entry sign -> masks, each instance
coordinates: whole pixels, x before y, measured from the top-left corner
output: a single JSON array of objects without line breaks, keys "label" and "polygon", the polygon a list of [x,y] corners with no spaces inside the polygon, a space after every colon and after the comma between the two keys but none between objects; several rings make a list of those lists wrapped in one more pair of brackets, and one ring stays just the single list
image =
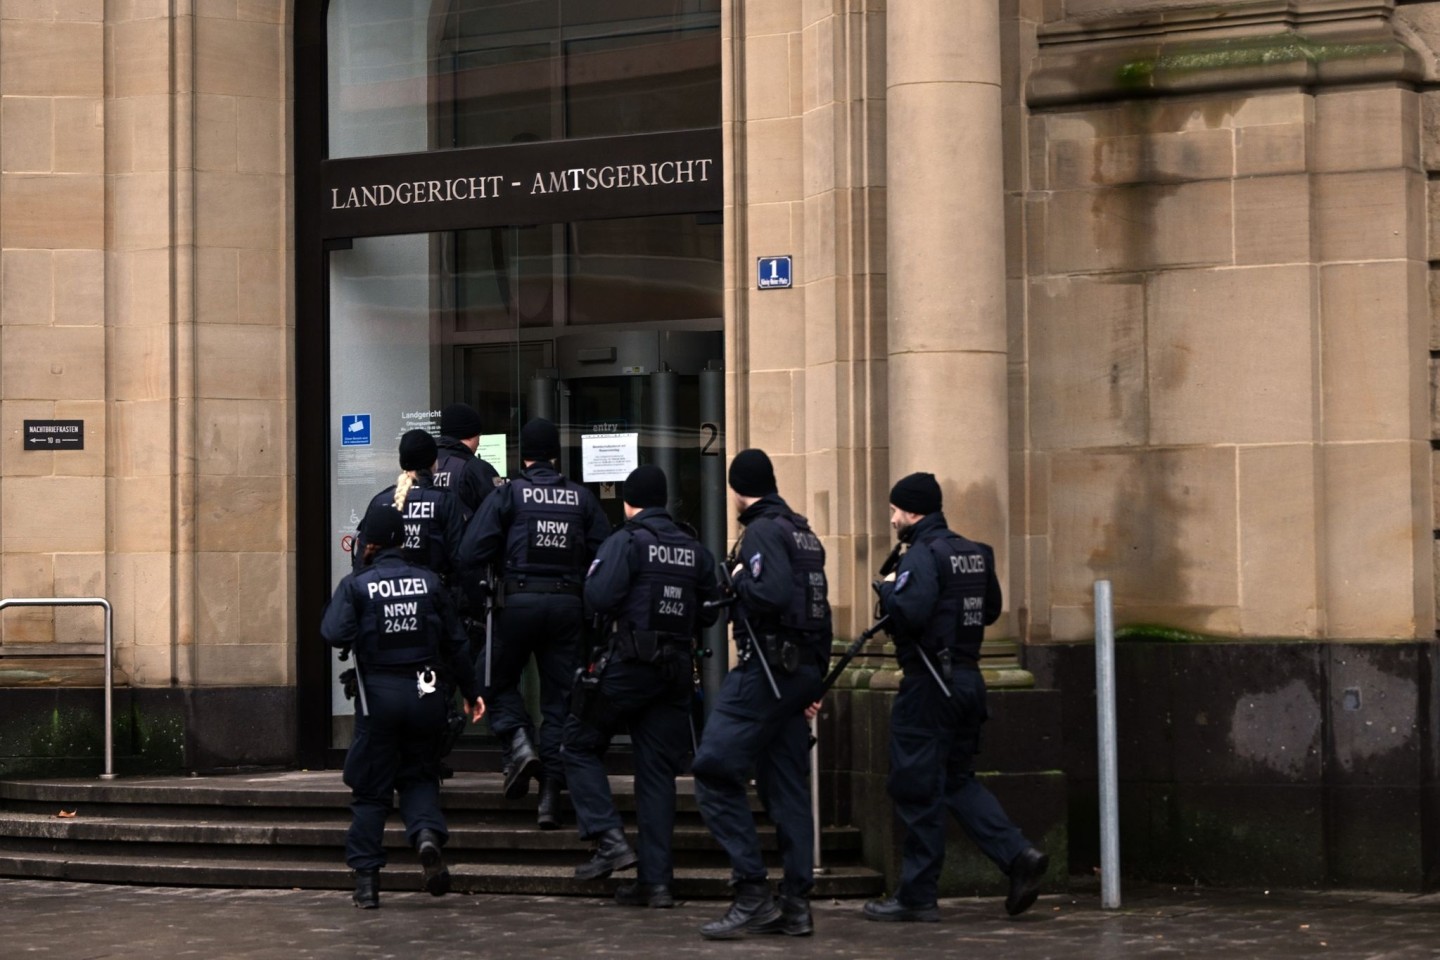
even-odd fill
[{"label": "entry sign", "polygon": [[758,258],[758,289],[773,289],[790,288],[792,284],[792,256],[764,257]]},{"label": "entry sign", "polygon": [[23,420],[23,450],[84,450],[84,420]]},{"label": "entry sign", "polygon": [[355,414],[353,415],[342,415],[342,446],[348,446],[371,445],[371,414]]}]

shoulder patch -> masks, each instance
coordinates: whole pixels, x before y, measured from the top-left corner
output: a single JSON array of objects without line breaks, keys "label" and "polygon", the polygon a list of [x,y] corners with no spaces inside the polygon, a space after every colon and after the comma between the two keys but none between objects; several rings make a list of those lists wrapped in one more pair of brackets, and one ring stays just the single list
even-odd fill
[{"label": "shoulder patch", "polygon": [[895,583],[894,593],[898,593],[902,591],[908,582],[910,575],[910,571],[906,570],[899,574]]},{"label": "shoulder patch", "polygon": [[596,557],[590,564],[586,574],[587,578],[591,576],[602,562],[601,558]]},{"label": "shoulder patch", "polygon": [[757,580],[760,579],[762,571],[762,558],[761,554],[757,552],[749,559],[750,573],[752,578]]}]

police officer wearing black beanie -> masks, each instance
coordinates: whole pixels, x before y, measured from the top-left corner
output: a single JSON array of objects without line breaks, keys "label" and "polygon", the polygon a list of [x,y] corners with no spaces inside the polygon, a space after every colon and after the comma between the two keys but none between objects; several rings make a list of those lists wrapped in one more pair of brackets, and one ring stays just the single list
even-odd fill
[{"label": "police officer wearing black beanie", "polygon": [[978,665],[984,627],[996,621],[1003,607],[992,547],[949,531],[943,511],[941,487],[932,473],[913,473],[896,482],[890,494],[891,522],[905,551],[895,571],[876,584],[882,612],[890,617],[897,655],[904,673],[891,716],[891,766],[887,787],[905,831],[900,878],[893,896],[865,904],[864,916],[877,921],[938,921],[938,881],[945,852],[945,808],[982,850],[1011,880],[1005,909],[1012,917],[1028,909],[1035,901],[1048,865],[1048,856],[1036,849],[1009,819],[992,794],[973,777],[973,758],[986,717],[984,680]]},{"label": "police officer wearing black beanie", "polygon": [[[537,418],[526,423],[519,434],[523,472],[488,496],[466,528],[459,552],[459,564],[467,577],[479,577],[484,568],[493,565],[498,576],[489,698],[491,729],[507,748],[504,794],[512,800],[527,795],[531,779],[540,779],[537,825],[546,830],[559,827],[560,793],[565,781],[560,748],[574,675],[581,658],[580,644],[584,616],[582,595],[585,572],[611,527],[591,491],[556,472],[554,461],[560,456],[560,434],[552,421]],[[542,719],[537,745],[532,721],[519,688],[522,672],[533,654],[540,674]]]},{"label": "police officer wearing black beanie", "polygon": [[[379,870],[388,862],[382,837],[396,790],[409,844],[417,851],[423,870],[423,888],[436,897],[449,891],[450,877],[440,854],[448,835],[439,800],[440,753],[448,706],[447,690],[458,687],[465,699],[465,716],[477,721],[485,711],[467,642],[446,590],[435,572],[408,559],[403,548],[408,523],[392,505],[382,501],[371,505],[363,521],[369,538],[364,566],[343,578],[323,616],[320,632],[330,646],[351,649],[355,660],[358,707],[353,737],[344,765],[344,782],[352,791],[352,823],[346,837],[346,862],[355,872],[354,905],[369,910],[379,906]],[[425,446],[416,438],[409,447]]]},{"label": "police officer wearing black beanie", "polygon": [[[407,561],[425,566],[440,575],[450,587],[454,587],[455,558],[464,530],[461,504],[447,492],[434,487],[432,471],[437,459],[437,445],[433,437],[424,430],[414,429],[403,434],[398,445],[399,463],[402,471],[394,484],[372,498],[367,510],[387,503],[400,512],[404,533],[401,548]],[[364,561],[368,533],[363,519],[352,547],[352,569],[360,569]]]},{"label": "police officer wearing black beanie", "polygon": [[441,411],[438,457],[433,474],[433,483],[439,489],[448,490],[456,495],[463,506],[463,521],[468,522],[485,498],[503,482],[495,468],[476,454],[482,427],[480,415],[473,407],[463,402],[448,405]]},{"label": "police officer wearing black beanie", "polygon": [[719,596],[714,559],[689,531],[679,528],[667,511],[667,480],[661,468],[644,464],[630,473],[622,488],[626,523],[603,543],[585,579],[585,598],[588,611],[601,615],[606,628],[596,649],[590,651],[566,721],[563,758],[581,838],[596,843],[593,859],[575,869],[578,879],[595,879],[635,864],[638,858],[627,842],[612,797],[602,759],[615,733],[627,727],[633,743],[639,854],[637,880],[619,887],[614,898],[623,905],[671,907],[673,867],[671,849],[675,810],[675,777],[681,772],[692,743],[688,725],[696,629],[714,623],[719,610],[701,605]]},{"label": "police officer wearing black beanie", "polygon": [[[728,478],[743,532],[729,561],[734,599],[731,616],[740,663],[726,676],[693,765],[699,806],[707,826],[730,858],[735,900],[724,916],[700,928],[706,939],[729,939],[748,934],[808,935],[814,931],[808,896],[813,887],[814,847],[809,778],[809,731],[805,712],[820,695],[821,678],[828,662],[832,636],[824,548],[804,517],[794,513],[778,494],[772,462],[762,450],[750,449],[736,454]],[[745,788],[753,770],[760,798],[778,833],[783,869],[778,899],[772,892]]]}]

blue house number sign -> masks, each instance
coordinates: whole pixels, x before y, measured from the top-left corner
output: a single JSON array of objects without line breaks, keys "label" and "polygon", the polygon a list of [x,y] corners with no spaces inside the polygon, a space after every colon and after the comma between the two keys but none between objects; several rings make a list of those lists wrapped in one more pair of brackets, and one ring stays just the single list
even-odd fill
[{"label": "blue house number sign", "polygon": [[779,256],[758,258],[758,289],[783,289],[792,287],[792,256]]}]

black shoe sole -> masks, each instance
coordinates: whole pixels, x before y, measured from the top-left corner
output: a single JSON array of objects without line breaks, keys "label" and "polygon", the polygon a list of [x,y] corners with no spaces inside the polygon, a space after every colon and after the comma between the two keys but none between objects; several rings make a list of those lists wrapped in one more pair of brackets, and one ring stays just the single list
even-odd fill
[{"label": "black shoe sole", "polygon": [[423,882],[423,889],[432,896],[442,896],[448,893],[451,887],[451,877],[448,869],[444,866],[440,848],[432,843],[422,844],[419,855],[424,873]]},{"label": "black shoe sole", "polygon": [[668,892],[662,896],[652,895],[627,894],[623,893],[627,885],[623,885],[615,891],[614,900],[618,905],[632,907],[646,907],[660,909],[666,909],[675,907],[675,898]]},{"label": "black shoe sole", "polygon": [[919,922],[938,923],[940,919],[938,913],[933,914],[909,912],[911,913],[880,915],[866,912],[864,915],[865,919],[878,922]]},{"label": "black shoe sole", "polygon": [[[614,871],[627,869],[635,866],[638,861],[638,855],[632,850],[628,855],[615,859],[610,860],[607,865],[594,864],[594,860],[575,868],[575,878],[582,880],[602,879],[611,875]],[[586,868],[590,868],[594,865],[594,870]]]},{"label": "black shoe sole", "polygon": [[1013,900],[1008,897],[1005,905],[1008,916],[1014,917],[1024,913],[1033,906],[1037,899],[1046,873],[1048,869],[1049,859],[1048,855],[1042,855],[1035,865],[1035,871],[1020,887],[1020,895]]},{"label": "black shoe sole", "polygon": [[530,760],[515,769],[510,776],[506,778],[504,786],[504,795],[507,799],[514,800],[523,798],[528,794],[530,781],[538,777],[541,771],[541,760],[533,756]]},{"label": "black shoe sole", "polygon": [[782,915],[777,920],[745,928],[746,933],[758,935],[811,936],[814,930],[813,923],[808,923],[802,926],[787,922]]},{"label": "black shoe sole", "polygon": [[1012,905],[1011,903],[1006,903],[1006,912],[1011,917],[1016,917],[1026,912],[1034,905],[1038,898],[1038,891],[1028,892]]},{"label": "black shoe sole", "polygon": [[706,933],[703,929],[700,933],[703,939],[714,941],[739,940],[743,938],[744,932],[740,930],[732,931],[721,934]]},{"label": "black shoe sole", "polygon": [[869,908],[872,903],[891,903],[895,901],[874,901],[866,904],[862,912],[867,920],[879,922],[939,922],[940,914],[937,906],[933,905],[928,907],[904,908],[897,910],[888,910],[884,912],[872,912]]},{"label": "black shoe sole", "polygon": [[707,933],[703,928],[700,932],[702,937],[711,940],[724,940],[739,939],[748,935],[760,935],[783,932],[778,925],[783,916],[777,912],[775,916],[761,920],[752,920],[741,926],[722,932]]},{"label": "black shoe sole", "polygon": [[814,931],[813,924],[802,927],[783,926],[747,931],[759,935],[781,935],[795,937],[812,936]]}]

